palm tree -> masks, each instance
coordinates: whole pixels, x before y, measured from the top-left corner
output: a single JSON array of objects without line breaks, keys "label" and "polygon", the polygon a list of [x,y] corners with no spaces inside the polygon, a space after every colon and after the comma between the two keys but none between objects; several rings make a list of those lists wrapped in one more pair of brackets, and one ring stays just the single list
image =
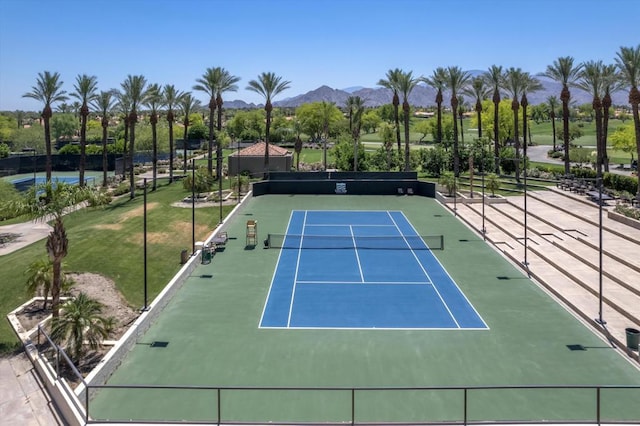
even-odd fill
[{"label": "palm tree", "polygon": [[482,138],[482,126],[481,115],[483,110],[482,103],[488,97],[491,92],[491,88],[487,86],[486,79],[480,76],[472,78],[471,83],[468,87],[463,90],[463,93],[474,98],[475,100],[475,110],[477,115],[478,127],[478,139]]},{"label": "palm tree", "polygon": [[553,151],[556,152],[556,128],[555,119],[556,117],[555,112],[557,108],[559,102],[557,97],[553,96],[549,96],[547,99],[547,103],[549,107],[549,116],[551,120],[552,125],[553,141]]},{"label": "palm tree", "polygon": [[162,103],[163,99],[161,87],[156,83],[149,85],[149,86],[144,95],[143,103],[150,111],[150,121],[152,132],[152,176],[153,174],[152,183],[152,191],[157,190],[157,162],[158,164],[157,135],[158,111]]},{"label": "palm tree", "polygon": [[266,130],[264,170],[264,177],[268,179],[269,167],[269,143],[271,120],[271,115],[273,107],[271,102],[272,98],[290,87],[290,81],[282,80],[282,77],[276,75],[272,72],[264,72],[259,75],[257,80],[250,80],[246,89],[255,92],[261,95],[265,98],[265,104],[264,108],[266,112]]},{"label": "palm tree", "polygon": [[350,132],[354,142],[354,171],[358,171],[358,155],[362,116],[364,111],[364,100],[359,96],[349,96],[346,102],[350,123]]},{"label": "palm tree", "polygon": [[[222,93],[231,91],[235,92],[239,89],[236,84],[241,78],[236,76],[232,76],[228,71],[223,68],[219,68],[220,77],[216,89],[216,102],[218,114],[217,127],[218,132],[221,132],[222,128],[222,115],[223,111],[222,108],[223,104]],[[219,139],[216,147],[217,151],[216,156],[217,163],[216,167],[218,180],[222,178],[222,162],[223,158],[221,141]]]},{"label": "palm tree", "polygon": [[574,58],[569,56],[565,57],[561,57],[554,61],[552,65],[547,66],[546,70],[542,75],[561,83],[563,87],[560,95],[560,99],[562,103],[563,125],[564,156],[565,174],[570,174],[569,143],[569,113],[570,95],[569,86],[573,85],[579,76],[581,65],[574,66]]},{"label": "palm tree", "polygon": [[47,306],[48,297],[50,293],[53,279],[53,264],[49,258],[46,257],[41,259],[36,260],[30,264],[25,272],[28,276],[27,281],[27,290],[28,294],[33,296],[40,292],[44,298],[43,309],[46,310]]},{"label": "palm tree", "polygon": [[84,74],[76,76],[76,82],[74,85],[74,92],[70,94],[81,102],[79,111],[80,113],[80,146],[79,183],[80,186],[85,186],[85,181],[84,177],[86,164],[86,138],[87,118],[89,114],[89,103],[94,101],[97,97],[97,77]]},{"label": "palm tree", "polygon": [[[58,317],[59,310],[60,296],[63,280],[61,271],[63,259],[66,257],[68,249],[68,241],[63,220],[63,216],[69,207],[74,206],[88,198],[93,189],[69,185],[62,182],[53,183],[49,181],[43,185],[33,186],[21,199],[9,203],[8,209],[17,215],[26,215],[33,219],[53,222],[53,228],[47,238],[46,249],[52,263],[53,277],[51,286],[52,306],[52,313],[54,318]],[[39,192],[44,192],[43,199],[38,196]]]},{"label": "palm tree", "polygon": [[441,67],[437,67],[433,72],[432,76],[427,78],[423,78],[422,81],[431,86],[437,90],[436,99],[435,99],[437,107],[437,123],[436,142],[441,144],[442,140],[442,113],[443,91],[446,87],[446,69]]},{"label": "palm tree", "polygon": [[457,100],[458,100],[458,108],[457,112],[453,114],[454,121],[456,118],[456,114],[459,121],[460,126],[459,130],[459,133],[461,137],[461,142],[464,146],[464,138],[463,121],[464,113],[466,110],[464,97],[460,95]]},{"label": "palm tree", "polygon": [[174,145],[173,124],[175,120],[175,116],[174,109],[179,103],[184,93],[177,91],[174,85],[168,84],[164,86],[162,94],[163,97],[162,102],[167,108],[167,113],[166,118],[169,128],[169,183],[172,183],[173,179],[174,151]]},{"label": "palm tree", "polygon": [[527,83],[526,73],[521,70],[521,68],[515,68],[511,67],[505,72],[503,83],[503,89],[508,92],[512,99],[512,103],[511,107],[513,112],[514,127],[515,169],[516,180],[519,182],[519,166],[520,152],[519,129],[519,112],[520,104],[519,99],[524,92],[524,88]]},{"label": "palm tree", "polygon": [[135,198],[135,186],[134,177],[133,158],[135,150],[135,128],[137,121],[137,109],[140,104],[144,102],[145,88],[147,82],[145,77],[141,75],[131,76],[133,75],[128,75],[124,82],[121,85],[125,96],[130,103],[129,123],[130,129],[129,157],[131,161],[130,168],[130,197],[131,199]]},{"label": "palm tree", "polygon": [[410,105],[408,101],[408,98],[412,91],[421,79],[417,78],[414,78],[411,71],[407,72],[401,72],[397,79],[399,93],[401,91],[403,98],[403,102],[402,106],[403,110],[404,138],[405,136],[405,171],[410,171],[410,160],[409,137]]},{"label": "palm tree", "polygon": [[451,106],[453,114],[454,158],[454,174],[456,178],[459,177],[460,170],[459,157],[458,134],[458,130],[457,121],[455,116],[458,109],[458,94],[464,90],[470,78],[469,73],[456,66],[446,68],[446,88],[451,91]]},{"label": "palm tree", "polygon": [[528,72],[524,72],[523,75],[524,82],[522,90],[522,95],[520,103],[522,107],[523,111],[523,153],[525,172],[526,174],[527,148],[528,147],[527,134],[528,119],[527,112],[528,102],[527,93],[532,93],[543,89],[543,87],[539,81],[531,76]]},{"label": "palm tree", "polygon": [[125,93],[114,91],[117,99],[117,107],[119,111],[119,115],[122,120],[124,125],[123,146],[123,159],[122,178],[124,181],[128,168],[128,151],[129,133],[130,127],[129,123],[131,108],[131,102]]},{"label": "palm tree", "polygon": [[189,119],[190,114],[201,106],[200,101],[194,98],[191,92],[185,92],[181,97],[179,101],[179,107],[181,112],[184,116],[183,121],[184,132],[183,137],[184,144],[183,149],[183,171],[186,175],[187,171],[187,152],[188,130],[190,122]]},{"label": "palm tree", "polygon": [[[629,103],[631,104],[635,130],[636,144],[638,158],[640,158],[640,115],[639,111],[640,99],[640,91],[637,89],[640,82],[640,44],[635,47],[621,47],[617,54],[615,61],[623,79],[624,83],[630,87],[629,96]],[[638,187],[636,197],[640,204],[640,171],[638,174]]]},{"label": "palm tree", "polygon": [[93,299],[81,292],[73,299],[64,304],[64,312],[62,316],[54,318],[52,325],[52,338],[57,342],[61,343],[68,351],[72,359],[79,361],[86,352],[84,348],[85,341],[91,350],[95,350],[99,348],[103,340],[108,336],[114,325],[114,319],[101,316],[103,307],[101,303]]},{"label": "palm tree", "polygon": [[393,93],[392,104],[394,108],[394,118],[396,130],[396,136],[398,153],[401,153],[401,139],[399,123],[399,94],[398,96],[399,88],[399,79],[403,72],[398,68],[392,70],[388,70],[386,74],[386,79],[380,79],[377,84],[378,85],[388,89],[392,90]]},{"label": "palm tree", "polygon": [[108,134],[109,116],[114,104],[116,94],[114,90],[108,91],[101,91],[94,102],[94,108],[99,111],[101,115],[102,135],[103,173],[103,181],[102,186],[107,187],[107,173],[108,169],[107,154],[107,142]]},{"label": "palm tree", "polygon": [[603,89],[603,78],[602,74],[604,65],[603,61],[587,61],[581,65],[581,70],[579,76],[579,80],[575,83],[577,87],[589,93],[592,97],[592,105],[595,116],[596,140],[596,151],[597,155],[596,166],[598,177],[601,177],[603,165],[603,151],[606,151],[606,145],[603,149],[602,126],[603,122],[602,117],[602,106],[601,97]]},{"label": "palm tree", "polygon": [[60,74],[56,72],[51,74],[48,70],[43,73],[39,73],[35,86],[32,86],[32,91],[22,95],[25,97],[34,99],[44,103],[44,107],[41,116],[43,120],[44,124],[46,155],[46,178],[47,182],[51,181],[52,165],[52,150],[50,124],[50,120],[52,116],[52,111],[51,104],[67,100],[66,91],[61,90],[63,83],[60,79]]},{"label": "palm tree", "polygon": [[494,106],[494,121],[493,125],[494,141],[494,154],[495,162],[494,164],[495,174],[499,174],[500,163],[499,158],[500,153],[499,130],[499,106],[501,99],[500,91],[502,87],[503,75],[503,71],[502,66],[492,65],[489,69],[483,76],[485,79],[488,86],[493,89],[493,94],[492,99]]},{"label": "palm tree", "polygon": [[603,157],[604,171],[609,172],[609,161],[606,148],[607,144],[609,113],[612,102],[611,93],[620,89],[622,85],[622,82],[619,77],[616,66],[612,64],[608,65],[604,65],[602,71],[604,95],[602,101],[603,114],[602,135],[602,143],[605,148],[603,152]]},{"label": "palm tree", "polygon": [[[209,109],[209,132],[208,155],[208,164],[207,168],[209,176],[213,176],[213,163],[212,161],[214,133],[214,114],[217,106],[216,99],[217,89],[220,84],[221,78],[221,67],[215,68],[207,68],[205,72],[201,78],[196,79],[197,84],[192,87],[195,90],[206,93],[209,97],[209,101],[208,105]],[[219,169],[215,172],[219,177]]]}]

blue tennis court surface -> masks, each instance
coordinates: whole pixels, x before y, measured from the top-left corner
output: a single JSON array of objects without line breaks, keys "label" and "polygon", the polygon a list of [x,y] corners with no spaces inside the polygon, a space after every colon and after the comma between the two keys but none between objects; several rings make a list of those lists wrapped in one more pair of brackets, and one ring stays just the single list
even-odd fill
[{"label": "blue tennis court surface", "polygon": [[282,247],[259,327],[266,328],[431,329],[487,329],[488,327],[409,221],[401,211],[297,211],[292,212],[284,239],[280,245]]}]

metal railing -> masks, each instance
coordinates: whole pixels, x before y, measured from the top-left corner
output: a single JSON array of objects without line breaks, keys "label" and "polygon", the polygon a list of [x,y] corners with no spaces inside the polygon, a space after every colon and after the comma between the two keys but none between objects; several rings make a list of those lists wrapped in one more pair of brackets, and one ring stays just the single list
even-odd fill
[{"label": "metal railing", "polygon": [[[145,414],[136,420],[130,411],[122,419],[112,412],[100,419],[87,417],[87,424],[131,423],[188,424],[352,424],[413,424],[459,424],[463,425],[486,424],[546,424],[638,424],[640,420],[640,385],[605,385],[473,386],[432,387],[299,387],[232,387],[145,385],[89,385],[85,402],[89,414],[92,395],[102,391],[115,392],[124,390],[130,393],[115,398],[120,401],[132,400],[132,411],[143,407],[154,410],[147,405],[152,401],[162,404],[156,408],[170,411],[172,402],[179,406],[184,403],[186,397],[175,393],[187,391],[205,393],[197,397],[192,394],[188,399],[210,408],[210,413],[193,413],[193,419],[185,418],[167,419],[159,412]],[[292,405],[303,404],[306,397],[307,406],[299,407],[300,418],[281,418],[286,415],[273,414],[291,410]],[[375,411],[385,410],[385,405],[400,407],[401,414],[386,414],[374,419]],[[254,412],[268,405],[271,416]],[[281,409],[277,404],[277,393],[285,402]],[[138,397],[145,392],[153,393],[145,401]],[[568,407],[566,414],[556,412],[558,407]],[[422,417],[415,417],[416,411],[423,411]],[[309,418],[309,412],[315,412],[317,417]],[[256,393],[261,393],[262,399],[256,399]],[[405,414],[413,411],[413,417]]]}]

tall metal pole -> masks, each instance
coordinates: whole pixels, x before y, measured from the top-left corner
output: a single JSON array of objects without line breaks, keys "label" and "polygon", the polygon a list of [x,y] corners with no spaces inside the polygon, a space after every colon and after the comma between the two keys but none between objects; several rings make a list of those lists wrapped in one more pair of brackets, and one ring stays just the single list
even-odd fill
[{"label": "tall metal pole", "polygon": [[528,258],[528,237],[527,214],[527,156],[527,143],[525,137],[525,141],[523,149],[523,168],[524,190],[524,262],[523,264],[526,270],[529,277],[530,277]]},{"label": "tall metal pole", "polygon": [[[222,224],[223,220],[222,205],[222,180],[223,176],[222,171],[221,169],[218,174],[219,176],[218,188],[219,208],[219,224]],[[217,164],[222,164],[222,160],[221,158],[217,158]]]},{"label": "tall metal pole", "polygon": [[144,305],[142,309],[143,311],[147,311],[148,309],[147,301],[148,297],[147,288],[147,276],[148,278],[147,269],[147,178],[143,179],[144,190],[143,195],[144,193],[143,202],[144,208],[143,212],[144,244]]},{"label": "tall metal pole", "polygon": [[602,188],[603,184],[601,166],[600,164],[598,171],[598,175],[597,180],[598,184],[599,196],[598,202],[599,206],[599,313],[596,322],[603,326],[607,323],[603,318],[603,223],[602,200]]},{"label": "tall metal pole", "polygon": [[485,174],[484,170],[485,162],[485,149],[484,142],[482,142],[482,162],[481,166],[482,178],[482,230],[483,240],[487,241],[486,240],[485,214]]},{"label": "tall metal pole", "polygon": [[236,169],[237,174],[238,186],[237,191],[238,189],[237,197],[237,201],[238,205],[240,202],[241,194],[241,190],[240,161],[240,141],[236,141],[237,145],[237,154],[236,165],[237,171]]},{"label": "tall metal pole", "polygon": [[196,254],[195,253],[195,159],[192,159],[192,183],[191,181],[192,187],[192,255]]}]

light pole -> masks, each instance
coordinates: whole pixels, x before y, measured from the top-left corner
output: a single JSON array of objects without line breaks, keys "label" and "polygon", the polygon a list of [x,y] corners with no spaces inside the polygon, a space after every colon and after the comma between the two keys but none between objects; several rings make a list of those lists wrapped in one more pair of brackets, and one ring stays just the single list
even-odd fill
[{"label": "light pole", "polygon": [[482,229],[481,231],[483,236],[483,240],[487,241],[486,240],[485,214],[485,173],[484,169],[485,165],[485,146],[483,141],[481,141],[482,145],[482,159],[481,168],[482,190]]},{"label": "light pole", "polygon": [[241,178],[240,171],[241,173],[240,164],[240,141],[238,140],[236,141],[237,145],[237,158],[236,162],[238,186],[237,202],[238,204],[240,203],[241,193]]},{"label": "light pole", "polygon": [[142,309],[143,312],[148,310],[148,306],[147,301],[148,297],[147,288],[148,277],[147,270],[147,178],[144,178],[143,181],[144,188],[143,205],[144,205],[143,212],[143,232],[144,236],[143,251],[144,261],[143,259],[144,267],[144,305]]},{"label": "light pole", "polygon": [[192,255],[196,254],[195,253],[195,158],[192,158],[192,179],[191,183],[192,189],[192,199],[191,197],[192,203]]},{"label": "light pole", "polygon": [[598,317],[595,321],[603,327],[607,324],[603,317],[603,223],[602,200],[602,190],[603,184],[601,164],[598,169],[598,174],[597,179],[599,198],[598,197],[599,211],[599,310]]},{"label": "light pole", "polygon": [[[221,168],[220,166],[220,170],[218,173],[219,177],[218,182],[218,190],[219,212],[219,224],[222,224],[223,220],[222,205],[222,177],[223,179],[222,166]],[[221,166],[222,164],[222,158],[218,157],[216,160],[216,164],[220,165]]]}]

